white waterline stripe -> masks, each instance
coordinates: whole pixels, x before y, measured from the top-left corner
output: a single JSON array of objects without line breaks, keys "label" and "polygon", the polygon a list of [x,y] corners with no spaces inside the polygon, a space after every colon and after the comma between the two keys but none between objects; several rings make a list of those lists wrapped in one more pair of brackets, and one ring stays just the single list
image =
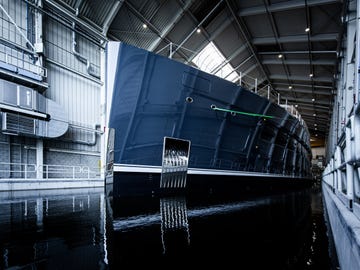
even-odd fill
[{"label": "white waterline stripe", "polygon": [[[251,176],[260,177],[295,178],[295,177],[287,175],[275,174],[255,172],[238,171],[228,170],[200,169],[202,168],[188,168],[188,175],[217,175],[240,176]],[[118,164],[114,164],[114,172],[127,172],[150,173],[162,173],[162,166],[140,165]]]}]

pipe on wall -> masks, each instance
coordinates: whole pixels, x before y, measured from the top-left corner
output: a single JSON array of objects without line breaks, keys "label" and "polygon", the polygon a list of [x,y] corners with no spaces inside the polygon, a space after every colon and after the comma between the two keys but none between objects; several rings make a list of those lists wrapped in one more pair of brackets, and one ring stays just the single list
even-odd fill
[{"label": "pipe on wall", "polygon": [[[76,24],[74,21],[72,24],[72,52],[79,61],[85,64],[86,64],[86,69],[88,74],[95,78],[100,79],[100,75],[95,74],[92,69],[91,65],[90,60],[81,54],[77,50],[76,33],[75,28],[76,30]],[[76,15],[78,15],[78,9],[76,12]]]},{"label": "pipe on wall", "polygon": [[70,127],[77,129],[89,131],[90,132],[91,130],[92,134],[92,139],[89,141],[73,139],[62,138],[58,140],[60,140],[64,142],[68,142],[81,144],[91,146],[95,146],[97,142],[96,138],[97,134],[102,134],[102,132],[97,129],[100,128],[100,124],[95,124],[94,129],[90,129],[85,127],[80,127],[75,125],[71,125],[70,123]]}]

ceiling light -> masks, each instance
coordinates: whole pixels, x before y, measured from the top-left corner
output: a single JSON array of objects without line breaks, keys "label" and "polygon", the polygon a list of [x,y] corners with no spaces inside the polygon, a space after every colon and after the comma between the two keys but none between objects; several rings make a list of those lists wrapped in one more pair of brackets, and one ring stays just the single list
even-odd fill
[{"label": "ceiling light", "polygon": [[319,134],[315,134],[316,138],[318,135]]},{"label": "ceiling light", "polygon": [[305,27],[305,32],[309,32],[310,30],[310,28],[308,26],[306,29]]},{"label": "ceiling light", "polygon": [[317,125],[315,122],[314,124],[315,128]]},{"label": "ceiling light", "polygon": [[316,101],[314,100],[316,99],[312,98],[312,102]]},{"label": "ceiling light", "polygon": [[199,27],[196,31],[197,33],[201,33],[201,29]]},{"label": "ceiling light", "polygon": [[313,74],[311,73],[308,75],[311,77],[313,77]]},{"label": "ceiling light", "polygon": [[313,116],[316,116],[316,113],[314,113]]},{"label": "ceiling light", "polygon": [[282,58],[283,56],[284,55],[280,54],[279,53],[278,58]]},{"label": "ceiling light", "polygon": [[142,26],[145,30],[147,28],[147,24],[144,23]]},{"label": "ceiling light", "polygon": [[316,130],[317,130],[316,126],[315,129]]},{"label": "ceiling light", "polygon": [[292,86],[291,85],[287,88],[292,89]]},{"label": "ceiling light", "polygon": [[298,104],[296,104],[295,106],[297,109],[298,105]]}]

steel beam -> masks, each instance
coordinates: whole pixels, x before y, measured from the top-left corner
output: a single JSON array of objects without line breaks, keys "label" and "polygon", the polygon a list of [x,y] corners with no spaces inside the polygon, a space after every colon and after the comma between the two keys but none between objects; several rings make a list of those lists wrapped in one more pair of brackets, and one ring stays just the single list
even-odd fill
[{"label": "steel beam", "polygon": [[[255,45],[264,45],[282,43],[293,43],[306,42],[308,41],[308,37],[305,33],[305,35],[301,35],[281,36],[277,39],[274,37],[261,37],[253,38],[251,42]],[[327,33],[325,34],[318,34],[310,36],[310,41],[312,42],[333,41],[337,41],[338,35],[338,33]]]},{"label": "steel beam", "polygon": [[192,61],[194,57],[198,55],[198,53],[206,47],[210,41],[214,40],[219,34],[223,33],[224,30],[231,24],[234,19],[233,17],[230,17],[230,19],[227,15],[225,19],[220,25],[220,27],[216,28],[216,30],[214,32],[210,33],[210,35],[198,48],[187,60],[185,63],[188,64]]},{"label": "steel beam", "polygon": [[[301,0],[294,0],[292,1],[285,1],[269,5],[267,9],[271,12],[275,12],[284,11],[302,8],[305,8],[305,1]],[[239,17],[265,14],[267,11],[265,7],[262,4],[261,6],[257,6],[248,8],[241,9],[238,13]],[[340,3],[343,1],[337,0],[308,0],[307,2],[307,6],[311,7],[312,6],[316,6],[329,4],[336,3]]]},{"label": "steel beam", "polygon": [[[293,83],[292,86],[304,87],[307,88],[307,87],[312,88],[312,87],[322,89],[330,89],[329,91],[334,88],[331,86],[316,85],[306,84]],[[282,85],[289,86],[289,84],[287,83],[277,82],[272,83],[275,85]]]},{"label": "steel beam", "polygon": [[149,49],[150,51],[154,51],[161,42],[169,33],[175,26],[183,16],[185,13],[190,7],[193,2],[193,0],[190,0],[186,2],[183,7],[179,8],[179,11],[167,25],[158,38],[150,45]]},{"label": "steel beam", "polygon": [[306,113],[302,112],[301,114],[302,118],[314,119],[314,121],[316,120],[323,119],[321,120],[326,120],[327,122],[328,118],[327,115],[322,114],[324,115],[322,115],[316,114],[316,116],[312,116],[314,115],[310,113]]},{"label": "steel beam", "polygon": [[[228,0],[225,0],[227,6],[231,14],[234,19],[238,29],[239,29],[241,34],[245,40],[245,42],[252,54],[265,78],[270,84],[273,89],[268,73],[265,71],[264,67],[259,59],[259,57],[256,50],[250,40],[250,36],[249,31],[245,25],[242,19],[238,17]],[[260,85],[260,83],[257,84]]]},{"label": "steel beam", "polygon": [[[266,59],[262,61],[263,64],[268,65],[281,65],[283,60],[283,63],[286,65],[309,65],[310,63],[311,62],[307,59],[292,59],[288,60],[274,59]],[[328,59],[322,59],[320,60],[314,60],[312,61],[312,65],[313,65],[334,66],[336,63],[336,59],[332,60]]]},{"label": "steel beam", "polygon": [[293,81],[306,81],[310,82],[312,80],[315,82],[319,82],[332,83],[333,81],[333,77],[316,77],[316,76],[311,78],[308,76],[295,76],[297,75],[290,76],[288,79],[285,75],[277,74],[273,74],[275,75],[270,75],[270,79],[273,80],[287,80],[289,79]]},{"label": "steel beam", "polygon": [[103,24],[102,28],[102,32],[105,36],[106,35],[111,24],[115,18],[119,11],[125,0],[119,0],[117,1],[116,1],[111,9],[111,10],[107,16],[105,21]]},{"label": "steel beam", "polygon": [[320,105],[328,106],[324,108],[330,109],[329,108],[331,100],[326,101],[322,100],[318,100],[312,101],[312,99],[310,98],[300,98],[286,97],[282,97],[282,100],[293,101],[291,102],[302,103],[313,104],[314,108]]},{"label": "steel beam", "polygon": [[[159,37],[161,37],[161,32],[146,18],[129,2],[127,1],[125,2],[124,2],[129,9],[134,15],[147,24],[148,28],[152,31]],[[173,43],[172,41],[165,36],[163,39],[165,41],[169,43],[167,44]],[[182,54],[184,53],[179,52],[178,54],[185,59],[187,59],[186,55]]]},{"label": "steel beam", "polygon": [[311,104],[302,102],[297,102],[294,100],[290,101],[294,104],[298,104],[299,111],[303,109],[313,110],[315,113],[315,106],[316,106],[316,112],[324,112],[329,113],[330,107],[328,106],[324,106],[315,105]]},{"label": "steel beam", "polygon": [[202,21],[198,23],[198,24],[183,40],[176,48],[174,51],[174,54],[184,45],[197,30],[207,19],[213,12],[217,10],[220,5],[222,4],[223,0],[220,0],[210,12],[204,17]]},{"label": "steel beam", "polygon": [[290,54],[306,54],[308,55],[309,53],[314,54],[337,54],[337,51],[335,50],[311,50],[313,51],[305,50],[298,50],[294,51],[268,51],[258,52],[259,55],[276,55],[281,54],[285,55]]},{"label": "steel beam", "polygon": [[321,90],[323,91],[318,90],[314,90],[314,91],[310,89],[302,89],[294,88],[294,87],[291,89],[283,87],[276,87],[276,91],[277,90],[281,92],[292,92],[304,94],[310,94],[323,95],[332,96],[332,92],[331,91]]},{"label": "steel beam", "polygon": [[62,14],[66,17],[70,19],[78,25],[82,27],[99,38],[104,41],[108,40],[106,36],[97,28],[94,27],[88,23],[80,19],[73,13],[65,9],[59,4],[52,0],[45,0],[46,4],[53,8],[56,11]]}]

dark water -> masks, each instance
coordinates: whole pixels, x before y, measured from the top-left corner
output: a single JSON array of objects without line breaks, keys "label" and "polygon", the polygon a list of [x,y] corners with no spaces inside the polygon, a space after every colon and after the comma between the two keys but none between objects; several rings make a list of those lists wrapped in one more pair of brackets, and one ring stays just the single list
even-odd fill
[{"label": "dark water", "polygon": [[0,269],[98,269],[177,268],[191,268],[196,267],[230,269],[335,269],[336,264],[330,254],[327,233],[323,215],[321,194],[317,191],[307,189],[269,196],[238,198],[205,197],[201,198],[177,197],[123,199],[106,196],[102,188],[36,192],[0,193]]}]

